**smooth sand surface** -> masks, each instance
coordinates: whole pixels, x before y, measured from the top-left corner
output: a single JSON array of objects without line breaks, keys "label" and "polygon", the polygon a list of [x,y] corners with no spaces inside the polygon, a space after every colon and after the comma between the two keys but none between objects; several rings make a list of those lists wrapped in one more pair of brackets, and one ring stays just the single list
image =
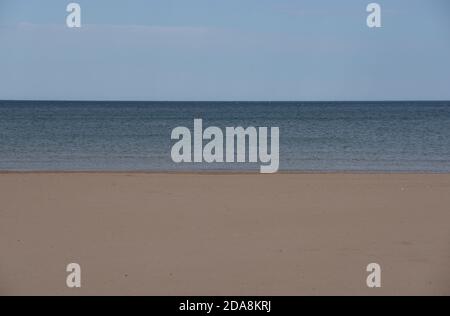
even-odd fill
[{"label": "smooth sand surface", "polygon": [[[255,175],[116,173],[2,173],[0,177],[0,295],[140,294],[145,295],[303,295],[334,294],[353,295],[450,294],[450,174],[295,174]],[[82,270],[82,289],[66,288],[66,265],[72,262],[80,263]],[[382,288],[372,289],[366,287],[366,265],[373,261],[382,266]]]}]

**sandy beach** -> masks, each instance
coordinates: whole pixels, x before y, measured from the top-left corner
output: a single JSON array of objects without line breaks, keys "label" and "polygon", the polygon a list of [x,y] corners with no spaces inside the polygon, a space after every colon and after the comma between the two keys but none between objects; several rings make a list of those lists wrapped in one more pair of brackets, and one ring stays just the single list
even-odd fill
[{"label": "sandy beach", "polygon": [[[187,174],[135,173],[43,173],[0,173],[0,295],[95,295],[112,294],[135,295],[329,295],[333,294],[392,295],[450,295],[450,174]],[[66,288],[66,265],[72,262],[79,263],[82,269],[82,286],[79,290]],[[366,287],[366,265],[372,262],[380,263],[382,270],[382,288],[373,289]]]}]

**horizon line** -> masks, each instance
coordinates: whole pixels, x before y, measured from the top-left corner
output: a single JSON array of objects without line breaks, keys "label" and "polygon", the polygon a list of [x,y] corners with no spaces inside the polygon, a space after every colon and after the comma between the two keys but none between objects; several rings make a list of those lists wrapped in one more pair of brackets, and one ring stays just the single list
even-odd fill
[{"label": "horizon line", "polygon": [[350,102],[450,102],[450,99],[446,100],[446,99],[399,99],[373,100],[116,100],[112,100],[78,99],[0,99],[0,102],[117,102],[138,102],[142,103],[147,102],[161,102],[165,103],[172,102],[213,102],[236,103],[238,102],[243,103],[247,103],[260,102],[269,103],[273,102],[284,103],[300,102],[315,103],[321,103],[319,102],[327,103]]}]

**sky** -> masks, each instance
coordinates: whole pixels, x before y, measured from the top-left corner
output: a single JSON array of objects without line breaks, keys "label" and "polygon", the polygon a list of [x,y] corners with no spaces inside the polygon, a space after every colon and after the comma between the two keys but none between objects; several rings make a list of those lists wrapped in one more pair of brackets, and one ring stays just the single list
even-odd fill
[{"label": "sky", "polygon": [[[226,0],[0,0],[0,100],[98,100],[249,101],[424,100],[450,100],[450,0],[440,0]],[[382,12],[382,28],[368,28],[366,6],[372,2],[380,3]],[[67,28],[66,23],[66,7],[72,1],[81,5],[81,28]]]}]

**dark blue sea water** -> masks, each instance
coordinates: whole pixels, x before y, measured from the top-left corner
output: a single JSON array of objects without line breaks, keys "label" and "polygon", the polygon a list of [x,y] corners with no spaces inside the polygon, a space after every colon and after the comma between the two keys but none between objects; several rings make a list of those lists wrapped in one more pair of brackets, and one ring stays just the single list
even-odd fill
[{"label": "dark blue sea water", "polygon": [[174,142],[170,138],[171,130],[178,126],[186,126],[193,129],[193,118],[202,118],[204,127],[213,125],[223,128],[227,126],[278,126],[280,130],[280,170],[315,171],[385,171],[450,172],[450,102],[189,102],[96,102],[0,101],[0,170],[189,170],[196,169],[257,170],[260,164],[221,164],[193,163],[177,164],[171,161],[170,150]]}]

